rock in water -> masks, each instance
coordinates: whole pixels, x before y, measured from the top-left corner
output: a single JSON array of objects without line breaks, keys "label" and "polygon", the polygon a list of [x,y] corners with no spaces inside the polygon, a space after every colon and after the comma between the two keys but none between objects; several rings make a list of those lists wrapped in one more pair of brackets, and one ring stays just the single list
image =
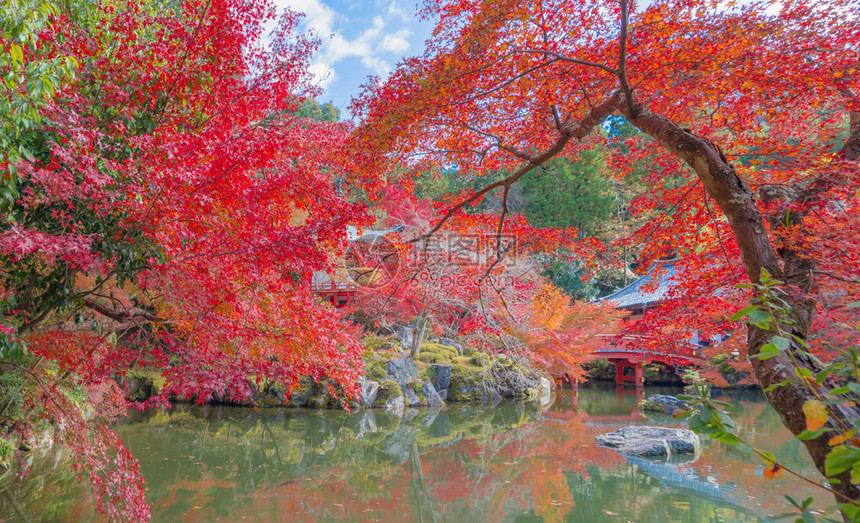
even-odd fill
[{"label": "rock in water", "polygon": [[691,430],[674,428],[646,426],[628,426],[607,434],[598,435],[595,439],[597,444],[605,447],[612,448],[625,455],[649,457],[670,456],[681,454],[698,454],[700,447],[699,437]]},{"label": "rock in water", "polygon": [[445,364],[431,364],[431,368],[433,372],[432,384],[437,392],[448,389],[450,385],[451,374],[452,366]]},{"label": "rock in water", "polygon": [[674,412],[676,410],[687,410],[691,407],[687,402],[670,395],[655,395],[643,400],[640,404],[640,408],[647,411],[660,411],[670,413]]},{"label": "rock in water", "polygon": [[386,369],[390,379],[396,382],[403,388],[413,379],[418,377],[418,372],[410,354],[402,357],[393,359],[388,361]]}]

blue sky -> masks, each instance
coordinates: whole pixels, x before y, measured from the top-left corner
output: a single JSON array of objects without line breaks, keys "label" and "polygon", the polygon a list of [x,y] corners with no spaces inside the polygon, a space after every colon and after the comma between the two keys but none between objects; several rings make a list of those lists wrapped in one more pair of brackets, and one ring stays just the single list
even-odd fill
[{"label": "blue sky", "polygon": [[413,0],[274,0],[279,8],[287,7],[306,14],[303,28],[311,30],[324,41],[309,67],[317,84],[325,90],[325,94],[318,99],[322,102],[331,101],[343,111],[345,118],[350,97],[358,94],[360,85],[366,82],[367,75],[378,75],[384,77],[390,73],[401,58],[422,53],[425,40],[432,30],[432,23],[415,16],[419,5]]}]

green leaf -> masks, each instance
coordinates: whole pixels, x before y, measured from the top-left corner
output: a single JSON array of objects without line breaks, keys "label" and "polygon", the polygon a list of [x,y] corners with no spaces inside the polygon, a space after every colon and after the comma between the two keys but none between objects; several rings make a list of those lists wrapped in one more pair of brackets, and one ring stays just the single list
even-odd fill
[{"label": "green leaf", "polygon": [[784,337],[776,335],[772,339],[772,343],[781,351],[785,351],[789,349],[790,345],[790,340]]},{"label": "green leaf", "polygon": [[816,374],[815,380],[817,384],[822,384],[829,374],[833,372],[834,368],[835,367],[831,366]]},{"label": "green leaf", "polygon": [[753,311],[757,310],[760,307],[757,305],[751,305],[744,308],[732,315],[729,319],[731,322],[738,321],[742,318],[746,316]]},{"label": "green leaf", "polygon": [[712,438],[724,443],[731,445],[735,445],[741,443],[741,441],[738,437],[733,434],[727,432],[723,432],[711,436]]},{"label": "green leaf", "polygon": [[785,380],[779,383],[773,384],[763,389],[764,392],[768,392],[773,390],[787,385],[791,383],[792,381],[788,379]]},{"label": "green leaf", "polygon": [[748,316],[748,322],[753,324],[765,330],[769,330],[771,324],[773,320],[772,316],[769,312],[760,310],[756,310],[751,312]]},{"label": "green leaf", "polygon": [[825,461],[825,473],[827,477],[837,475],[851,468],[860,461],[860,454],[847,446],[843,445],[833,448],[827,455]]},{"label": "green leaf", "polygon": [[20,46],[16,44],[12,44],[10,47],[10,52],[13,62],[23,62],[23,51]]},{"label": "green leaf", "polygon": [[803,440],[810,440],[815,439],[819,437],[823,434],[834,430],[835,429],[825,427],[814,431],[805,430],[798,435],[798,439]]},{"label": "green leaf", "polygon": [[759,354],[755,355],[757,357],[761,360],[766,360],[779,355],[779,351],[777,347],[772,343],[767,343],[762,346]]}]

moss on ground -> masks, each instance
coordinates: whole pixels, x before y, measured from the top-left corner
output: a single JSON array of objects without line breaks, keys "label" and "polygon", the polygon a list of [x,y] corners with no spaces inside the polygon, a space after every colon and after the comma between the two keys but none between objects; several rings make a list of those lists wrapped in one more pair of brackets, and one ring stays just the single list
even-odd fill
[{"label": "moss on ground", "polygon": [[456,348],[431,342],[423,341],[420,350],[417,360],[428,363],[452,363],[459,355],[459,354]]}]

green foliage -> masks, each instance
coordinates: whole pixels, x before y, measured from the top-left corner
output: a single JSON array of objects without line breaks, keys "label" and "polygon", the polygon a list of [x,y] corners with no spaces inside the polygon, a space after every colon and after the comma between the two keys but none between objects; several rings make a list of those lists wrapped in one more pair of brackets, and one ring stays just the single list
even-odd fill
[{"label": "green foliage", "polygon": [[0,127],[0,164],[6,165],[10,175],[0,189],[3,199],[11,203],[18,194],[13,179],[16,172],[15,163],[22,158],[33,159],[33,154],[25,141],[19,140],[22,134],[34,129],[41,121],[40,110],[51,98],[58,86],[73,78],[77,62],[71,56],[55,55],[45,56],[40,52],[39,33],[51,25],[51,19],[58,14],[59,8],[56,2],[40,0],[9,0],[0,7],[0,32],[3,36],[3,48],[0,54]]},{"label": "green foliage", "polygon": [[322,104],[313,99],[309,98],[304,100],[299,108],[293,115],[303,118],[309,118],[318,122],[326,122],[333,123],[339,121],[341,114],[339,109],[333,105],[332,101]]},{"label": "green foliage", "polygon": [[543,263],[543,268],[541,275],[550,279],[550,281],[567,295],[575,300],[582,301],[590,301],[597,297],[599,293],[598,289],[593,285],[591,280],[585,281],[583,278],[585,271],[582,264],[576,261],[569,261],[563,257],[548,257]]},{"label": "green foliage", "polygon": [[0,466],[5,467],[9,467],[11,459],[14,455],[15,448],[13,444],[0,436]]},{"label": "green foliage", "polygon": [[384,360],[375,356],[363,356],[362,359],[364,363],[364,371],[365,375],[368,380],[380,382],[387,377],[386,364],[387,360]]},{"label": "green foliage", "polygon": [[524,178],[519,182],[523,189],[523,195],[526,200],[525,213],[529,222],[536,227],[578,228],[586,235],[593,235],[597,230],[612,214],[615,208],[611,181],[606,179],[602,174],[606,166],[605,155],[601,149],[594,148],[582,152],[576,161],[561,157],[548,162],[542,170]]},{"label": "green foliage", "polygon": [[1,420],[18,419],[23,413],[22,411],[26,394],[26,376],[22,371],[12,370],[10,367],[3,365],[3,372],[0,372],[0,425],[5,424]]}]

